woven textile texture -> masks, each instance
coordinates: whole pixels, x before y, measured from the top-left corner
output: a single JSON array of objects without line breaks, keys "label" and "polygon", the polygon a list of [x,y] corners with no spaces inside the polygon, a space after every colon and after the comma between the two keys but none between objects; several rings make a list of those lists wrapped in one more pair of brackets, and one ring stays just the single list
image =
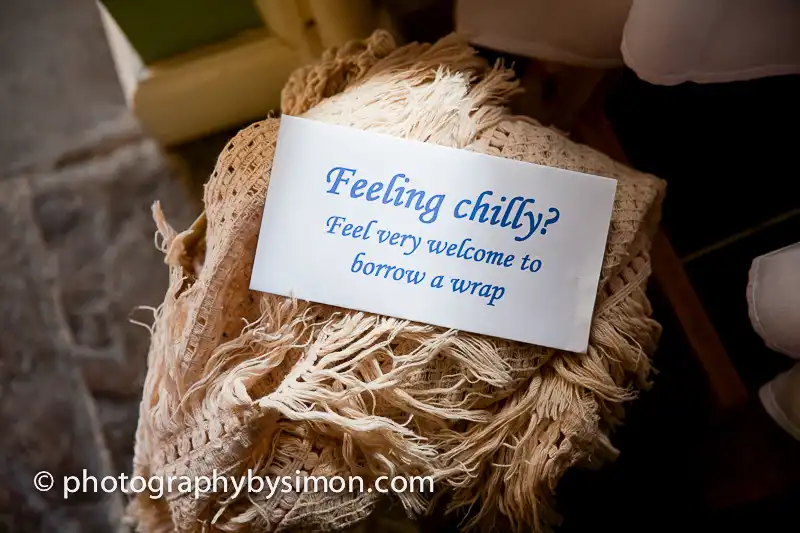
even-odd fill
[{"label": "woven textile texture", "polygon": [[[171,283],[162,305],[156,310],[135,452],[135,475],[152,476],[240,475],[251,469],[257,475],[362,475],[366,483],[382,475],[434,475],[438,499],[415,492],[391,496],[411,516],[423,515],[435,505],[468,518],[465,527],[545,531],[557,518],[552,495],[561,476],[573,465],[595,464],[616,456],[608,434],[623,418],[623,404],[648,384],[651,355],[661,329],[651,317],[645,287],[650,271],[649,246],[658,218],[664,182],[633,170],[528,119],[509,115],[503,104],[518,88],[512,72],[499,65],[491,68],[469,46],[451,36],[435,44],[395,45],[388,33],[376,32],[371,38],[326,52],[320,62],[294,72],[283,92],[282,111],[287,114],[524,161],[616,178],[618,186],[587,354],[577,354],[250,291],[248,287],[279,121],[267,119],[242,130],[225,148],[205,190],[205,214],[180,234],[167,224],[157,204],[158,246],[165,252]],[[153,500],[144,492],[131,503],[130,512],[141,532],[339,530],[361,523],[379,503],[380,494],[317,493],[233,494],[172,494]]]}]

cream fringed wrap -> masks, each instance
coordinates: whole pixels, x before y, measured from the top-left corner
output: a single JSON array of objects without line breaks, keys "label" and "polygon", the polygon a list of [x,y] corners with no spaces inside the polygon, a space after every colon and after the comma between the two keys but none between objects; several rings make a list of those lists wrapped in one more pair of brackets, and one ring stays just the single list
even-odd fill
[{"label": "cream fringed wrap", "polygon": [[[205,214],[188,230],[177,235],[154,206],[161,247],[170,266],[170,289],[156,313],[135,452],[135,474],[146,476],[240,475],[252,468],[257,475],[362,475],[366,484],[380,475],[432,475],[450,511],[472,510],[470,526],[489,527],[504,521],[517,531],[544,530],[557,517],[551,508],[553,489],[569,466],[615,457],[608,433],[623,418],[622,403],[647,384],[651,355],[660,332],[644,292],[650,269],[648,250],[664,185],[652,176],[641,174],[528,119],[509,116],[502,104],[518,88],[510,70],[488,67],[469,46],[449,37],[434,45],[411,44],[398,49],[388,35],[379,31],[369,39],[327,52],[319,63],[295,72],[283,91],[282,112],[322,121],[618,179],[618,186],[588,353],[576,354],[249,291],[248,287],[278,127],[277,119],[268,119],[242,130],[226,147],[205,190]],[[380,494],[276,493],[272,498],[244,491],[237,499],[223,494],[172,494],[156,501],[141,493],[132,504],[131,513],[142,531],[268,531],[292,528],[336,530],[358,523],[375,508]],[[410,515],[424,514],[432,503],[423,493],[394,495]]]}]

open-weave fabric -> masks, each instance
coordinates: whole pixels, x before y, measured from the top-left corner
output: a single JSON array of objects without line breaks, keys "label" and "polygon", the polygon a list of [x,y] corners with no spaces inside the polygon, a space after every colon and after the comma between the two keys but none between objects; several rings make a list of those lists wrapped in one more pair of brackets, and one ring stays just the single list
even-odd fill
[{"label": "open-weave fabric", "polygon": [[[508,115],[503,103],[518,88],[511,71],[486,65],[469,46],[451,37],[433,45],[413,44],[398,48],[387,34],[380,31],[367,40],[328,51],[319,63],[296,71],[283,90],[282,111],[291,115],[618,179],[618,186],[587,354],[577,354],[250,291],[248,287],[279,122],[270,118],[242,130],[225,148],[205,190],[205,212],[191,228],[179,234],[167,224],[157,205],[154,210],[172,284],[156,313],[135,452],[135,474],[149,476],[241,475],[251,468],[256,475],[362,475],[367,483],[381,475],[433,475],[445,508],[471,517],[468,526],[491,528],[502,523],[519,531],[544,530],[556,518],[551,497],[558,481],[569,467],[615,457],[608,433],[623,417],[623,403],[647,383],[651,355],[661,328],[651,318],[645,287],[650,270],[649,248],[664,184],[652,176],[641,174],[528,119]],[[375,508],[381,494],[287,493],[230,495],[173,493],[153,501],[146,492],[135,499],[130,510],[141,531],[210,531],[337,530],[359,523]],[[392,495],[411,516],[427,512],[435,502],[423,493]]]}]

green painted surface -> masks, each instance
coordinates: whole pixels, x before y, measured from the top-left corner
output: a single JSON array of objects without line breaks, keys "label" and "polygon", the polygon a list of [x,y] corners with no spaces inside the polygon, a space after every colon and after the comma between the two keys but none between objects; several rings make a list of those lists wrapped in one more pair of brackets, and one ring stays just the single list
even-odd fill
[{"label": "green painted surface", "polygon": [[223,41],[245,30],[264,27],[253,0],[101,0],[146,64],[173,56],[203,46]]}]

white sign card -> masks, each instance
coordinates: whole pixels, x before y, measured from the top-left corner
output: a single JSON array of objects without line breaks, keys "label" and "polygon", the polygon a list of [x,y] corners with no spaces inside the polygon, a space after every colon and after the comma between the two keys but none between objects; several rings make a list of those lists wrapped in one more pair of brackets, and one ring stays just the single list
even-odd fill
[{"label": "white sign card", "polygon": [[587,350],[591,320],[616,188],[616,180],[373,133],[284,115],[281,121],[250,287],[260,291],[577,352]]}]

